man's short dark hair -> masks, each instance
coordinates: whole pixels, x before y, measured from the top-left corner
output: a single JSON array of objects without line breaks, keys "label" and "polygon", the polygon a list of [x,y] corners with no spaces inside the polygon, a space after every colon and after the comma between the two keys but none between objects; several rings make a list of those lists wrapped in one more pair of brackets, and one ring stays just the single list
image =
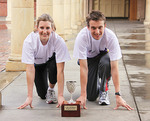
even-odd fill
[{"label": "man's short dark hair", "polygon": [[91,20],[96,21],[100,21],[98,20],[104,21],[104,25],[106,23],[106,19],[103,13],[99,11],[92,11],[86,18],[87,25],[89,28],[89,23]]}]

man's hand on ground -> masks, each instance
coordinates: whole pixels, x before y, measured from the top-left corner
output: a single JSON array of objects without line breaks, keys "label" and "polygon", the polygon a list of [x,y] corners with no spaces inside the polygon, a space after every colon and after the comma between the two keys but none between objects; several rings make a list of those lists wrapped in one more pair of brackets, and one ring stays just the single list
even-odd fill
[{"label": "man's hand on ground", "polygon": [[124,99],[120,96],[116,96],[116,107],[114,108],[115,110],[119,108],[120,106],[124,107],[128,110],[133,110],[133,108],[128,105]]}]

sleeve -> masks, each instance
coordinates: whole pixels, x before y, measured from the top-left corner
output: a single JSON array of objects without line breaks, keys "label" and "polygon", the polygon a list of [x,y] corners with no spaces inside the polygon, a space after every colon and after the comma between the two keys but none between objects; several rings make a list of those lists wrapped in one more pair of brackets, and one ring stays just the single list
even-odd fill
[{"label": "sleeve", "polygon": [[73,53],[73,57],[77,58],[78,59],[87,59],[87,51],[86,44],[88,43],[85,42],[86,38],[81,34],[79,33],[75,41],[74,49]]},{"label": "sleeve", "polygon": [[70,60],[70,57],[67,46],[66,45],[64,39],[63,41],[63,37],[62,39],[59,35],[55,35],[57,36],[55,42],[54,46],[56,55],[56,63],[66,62],[66,61]]},{"label": "sleeve", "polygon": [[32,47],[32,43],[33,44],[31,40],[32,39],[31,35],[32,34],[28,35],[26,39],[24,41],[22,52],[22,63],[29,64],[34,64],[34,51]]},{"label": "sleeve", "polygon": [[120,46],[117,38],[115,34],[111,39],[110,37],[110,40],[108,44],[109,54],[111,62],[112,61],[119,60],[122,56]]}]

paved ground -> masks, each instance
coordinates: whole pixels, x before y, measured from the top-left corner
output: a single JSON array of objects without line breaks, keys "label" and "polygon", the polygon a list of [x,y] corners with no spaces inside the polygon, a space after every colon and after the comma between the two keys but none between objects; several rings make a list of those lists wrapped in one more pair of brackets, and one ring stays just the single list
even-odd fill
[{"label": "paved ground", "polygon": [[[35,89],[34,90],[33,109],[27,108],[22,110],[18,110],[17,107],[25,101],[27,93],[26,78],[26,72],[6,72],[4,71],[0,73],[0,85],[4,85],[10,83],[2,92],[2,107],[0,111],[0,121],[12,121],[10,120],[19,121],[46,121],[50,120],[57,121],[64,121],[68,120],[77,121],[75,120],[81,121],[85,120],[89,121],[93,120],[110,121],[150,121],[150,106],[149,108],[150,102],[150,83],[149,79],[150,73],[150,60],[149,62],[150,56],[150,27],[142,25],[142,22],[130,22],[126,20],[109,20],[107,23],[107,27],[113,30],[116,34],[119,39],[120,45],[122,50],[123,58],[119,62],[120,81],[121,87],[122,97],[135,109],[132,111],[128,111],[122,107],[117,110],[112,110],[115,106],[115,102],[114,89],[113,84],[111,79],[110,84],[109,93],[111,105],[107,106],[99,106],[97,101],[93,102],[87,101],[88,110],[81,110],[81,117],[77,118],[62,118],[61,115],[60,108],[56,108],[56,104],[50,105],[46,104],[45,101],[40,99],[37,95]],[[80,94],[79,69],[74,58],[72,60],[66,63],[65,70],[65,81],[70,80],[77,80],[77,87],[73,96],[75,100]],[[71,57],[72,57],[73,46],[74,44],[74,39],[66,41]],[[65,85],[64,95],[67,101],[70,97]],[[57,93],[57,84],[55,89]],[[0,35],[0,43],[2,39]],[[9,34],[5,36],[9,36]]]},{"label": "paved ground", "polygon": [[0,17],[0,21],[1,19],[0,24],[0,72],[4,70],[5,69],[5,65],[9,55],[10,51],[10,37],[11,39],[10,34],[10,29],[8,29],[8,26],[10,26],[10,22],[3,21],[6,19]]}]

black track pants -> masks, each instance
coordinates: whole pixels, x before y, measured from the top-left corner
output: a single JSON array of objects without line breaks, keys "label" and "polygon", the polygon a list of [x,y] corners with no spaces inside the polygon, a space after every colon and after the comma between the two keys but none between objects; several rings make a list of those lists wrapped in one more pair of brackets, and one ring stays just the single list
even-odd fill
[{"label": "black track pants", "polygon": [[48,79],[49,77],[49,82],[52,84],[56,84],[57,80],[57,70],[55,56],[55,52],[53,55],[46,63],[42,64],[35,64],[35,84],[38,95],[43,99],[45,99],[45,96],[47,92],[48,86]]},{"label": "black track pants", "polygon": [[[108,81],[110,80],[111,74],[111,70],[109,54],[107,53],[103,54],[100,54],[92,58],[88,58],[87,60],[88,64],[88,74],[87,91],[87,99],[90,101],[95,101],[97,99],[99,92],[99,91],[103,91],[103,92],[108,90]],[[101,82],[100,80],[101,78]]]}]

